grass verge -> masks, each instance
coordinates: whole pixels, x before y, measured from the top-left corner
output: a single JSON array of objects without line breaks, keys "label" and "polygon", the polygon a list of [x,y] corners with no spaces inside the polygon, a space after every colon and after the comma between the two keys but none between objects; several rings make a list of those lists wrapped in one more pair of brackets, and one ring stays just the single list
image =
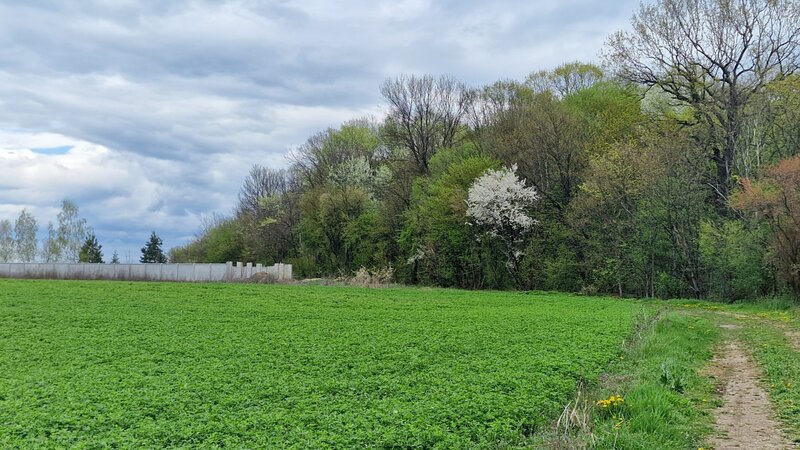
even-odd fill
[{"label": "grass verge", "polygon": [[716,402],[713,381],[701,372],[712,357],[712,350],[719,337],[719,331],[710,321],[702,317],[670,312],[656,317],[651,325],[642,327],[637,337],[622,353],[606,375],[601,377],[599,384],[581,390],[575,400],[566,407],[557,425],[557,436],[551,436],[545,446],[551,448],[654,449],[681,449],[703,447],[703,437],[713,428],[711,410]]}]

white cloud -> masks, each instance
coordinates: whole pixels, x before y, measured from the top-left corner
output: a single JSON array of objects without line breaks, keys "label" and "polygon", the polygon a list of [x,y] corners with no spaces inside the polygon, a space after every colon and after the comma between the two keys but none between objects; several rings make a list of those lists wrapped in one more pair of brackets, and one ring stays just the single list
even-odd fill
[{"label": "white cloud", "polygon": [[[163,233],[167,246],[178,245],[197,228],[199,217],[214,210],[228,212],[233,206],[241,182],[252,164],[286,165],[285,155],[313,133],[352,118],[381,114],[380,83],[387,77],[408,73],[450,74],[474,86],[505,78],[522,78],[530,71],[551,67],[566,60],[593,60],[606,35],[624,25],[637,2],[602,2],[597,0],[537,1],[373,0],[288,2],[241,0],[219,1],[33,1],[0,3],[0,128],[0,218],[13,218],[24,205],[47,220],[54,219],[60,198],[73,197],[87,217],[114,245],[136,250],[151,228]],[[51,153],[35,150],[64,147]]]},{"label": "white cloud", "polygon": [[[112,234],[117,228],[138,235],[149,229],[162,229],[168,224],[167,234],[187,233],[199,224],[195,218],[164,208],[164,199],[178,200],[168,181],[182,178],[181,167],[167,162],[130,153],[113,151],[105,147],[52,134],[23,133],[17,136],[5,131],[2,137],[14,136],[15,145],[11,148],[0,148],[0,217],[12,219],[24,208],[32,211],[39,221],[43,231],[48,221],[55,221],[61,199],[68,198],[77,201],[82,213],[101,234]],[[49,146],[70,145],[70,149],[65,154],[42,154],[29,149],[44,143]],[[207,197],[203,202],[208,206],[219,207],[220,203],[208,204]]]}]

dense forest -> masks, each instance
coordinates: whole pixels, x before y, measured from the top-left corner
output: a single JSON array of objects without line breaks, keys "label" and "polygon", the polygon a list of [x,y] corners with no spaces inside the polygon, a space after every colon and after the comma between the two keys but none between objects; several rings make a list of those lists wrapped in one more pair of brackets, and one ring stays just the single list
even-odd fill
[{"label": "dense forest", "polygon": [[600,65],[574,62],[531,74],[524,80],[503,80],[475,89],[447,76],[401,75],[380,85],[387,112],[385,117],[356,119],[314,135],[290,155],[291,163],[285,170],[254,165],[243,184],[233,216],[213,216],[190,244],[170,250],[171,261],[244,261],[293,263],[297,277],[348,276],[361,267],[377,271],[392,267],[397,282],[477,289],[539,289],[649,297],[704,297],[732,300],[800,291],[800,76],[795,73],[800,61],[800,9],[796,1],[750,0],[662,0],[641,6],[629,29],[611,35],[601,53]]}]

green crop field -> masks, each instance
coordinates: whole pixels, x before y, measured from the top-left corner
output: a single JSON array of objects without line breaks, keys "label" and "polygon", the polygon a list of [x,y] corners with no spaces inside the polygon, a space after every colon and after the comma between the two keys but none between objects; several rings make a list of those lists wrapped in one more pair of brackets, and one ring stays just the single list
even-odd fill
[{"label": "green crop field", "polygon": [[428,289],[374,289],[256,285],[0,280],[0,447],[152,447],[339,448],[343,447],[444,448],[506,448],[526,445],[535,434],[554,422],[579,380],[594,380],[616,359],[642,305],[634,302],[556,294],[499,293]]}]

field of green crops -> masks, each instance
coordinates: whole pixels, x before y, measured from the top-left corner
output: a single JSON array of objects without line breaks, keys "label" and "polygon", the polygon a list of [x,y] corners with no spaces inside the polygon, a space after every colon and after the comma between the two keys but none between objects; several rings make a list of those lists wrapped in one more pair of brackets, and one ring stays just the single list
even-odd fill
[{"label": "field of green crops", "polygon": [[0,447],[148,447],[349,448],[356,447],[431,448],[511,448],[526,445],[537,432],[550,425],[573,394],[578,379],[596,379],[618,354],[642,306],[633,302],[555,294],[500,293],[418,289],[375,289],[257,285],[0,280]]}]

